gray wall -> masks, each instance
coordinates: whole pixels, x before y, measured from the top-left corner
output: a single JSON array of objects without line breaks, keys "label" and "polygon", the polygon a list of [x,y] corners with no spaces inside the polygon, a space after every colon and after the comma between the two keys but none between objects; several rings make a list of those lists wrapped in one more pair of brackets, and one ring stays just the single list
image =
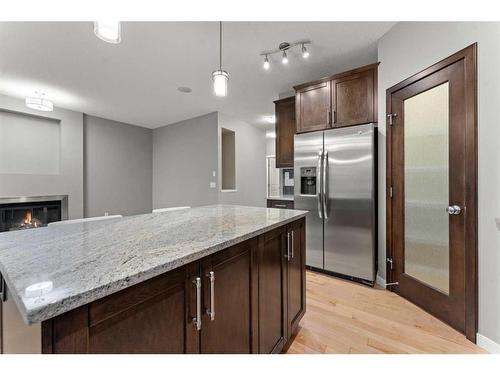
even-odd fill
[{"label": "gray wall", "polygon": [[[221,146],[221,128],[229,129],[235,132],[236,174],[236,191],[227,192],[219,191],[219,202],[223,204],[236,204],[254,206],[266,206],[266,144],[265,131],[240,120],[231,117],[222,113],[218,113],[218,117],[219,151]],[[219,166],[221,162],[219,159]]]},{"label": "gray wall", "polygon": [[217,203],[217,187],[210,188],[210,181],[217,182],[217,176],[213,176],[213,171],[217,172],[218,168],[217,131],[217,112],[209,114],[180,122],[153,130],[153,208],[159,208],[177,206],[197,206]]},{"label": "gray wall", "polygon": [[131,215],[151,212],[152,206],[152,130],[136,126],[96,117],[84,115],[84,184],[84,213],[86,217],[101,216],[107,212],[113,214]]},{"label": "gray wall", "polygon": [[498,99],[500,95],[500,23],[460,23],[456,22],[438,23],[398,23],[381,38],[378,45],[379,71],[378,93],[379,105],[379,228],[379,262],[381,266],[380,275],[385,278],[385,216],[385,144],[386,140],[385,117],[385,90],[395,84],[461,49],[478,41],[478,101],[479,137],[478,141],[479,163],[478,179],[479,239],[479,333],[500,344],[500,232],[495,223],[495,218],[500,217],[500,149],[498,145],[500,130],[498,115]]},{"label": "gray wall", "polygon": [[[25,105],[24,100],[0,95],[0,111],[11,111],[19,114],[20,120],[26,115],[32,115],[34,120],[40,117],[60,122],[59,171],[52,171],[50,175],[45,168],[41,169],[42,173],[18,174],[19,173],[0,174],[0,197],[32,196],[43,195],[68,195],[68,214],[70,219],[83,217],[83,125],[81,113],[67,110],[56,107],[53,112],[42,112],[29,109]],[[5,140],[0,137],[0,148]]]}]

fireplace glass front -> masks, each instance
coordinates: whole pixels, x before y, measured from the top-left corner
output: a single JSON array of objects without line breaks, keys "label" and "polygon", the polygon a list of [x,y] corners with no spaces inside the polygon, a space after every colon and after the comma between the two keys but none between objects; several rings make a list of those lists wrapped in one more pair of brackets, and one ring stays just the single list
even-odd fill
[{"label": "fireplace glass front", "polygon": [[29,229],[47,226],[48,223],[61,220],[61,200],[54,200],[52,201],[27,202],[0,204],[0,232]]}]

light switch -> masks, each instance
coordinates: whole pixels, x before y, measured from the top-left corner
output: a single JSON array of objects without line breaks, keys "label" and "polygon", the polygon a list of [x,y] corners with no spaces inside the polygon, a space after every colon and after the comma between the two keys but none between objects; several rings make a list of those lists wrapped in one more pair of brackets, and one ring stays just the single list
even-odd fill
[{"label": "light switch", "polygon": [[215,177],[216,177],[216,171],[214,171],[216,170],[212,171],[212,176]]},{"label": "light switch", "polygon": [[216,188],[216,183],[214,182],[210,182],[210,188]]}]

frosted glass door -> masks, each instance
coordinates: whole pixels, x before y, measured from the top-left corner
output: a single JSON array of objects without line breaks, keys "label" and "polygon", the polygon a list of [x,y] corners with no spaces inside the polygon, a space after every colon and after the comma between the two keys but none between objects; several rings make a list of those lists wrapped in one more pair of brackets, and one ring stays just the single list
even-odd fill
[{"label": "frosted glass door", "polygon": [[447,82],[404,100],[404,185],[405,189],[404,200],[404,273],[437,290],[449,295],[449,260],[450,256],[449,235],[449,216],[445,209],[449,203],[449,83]]}]

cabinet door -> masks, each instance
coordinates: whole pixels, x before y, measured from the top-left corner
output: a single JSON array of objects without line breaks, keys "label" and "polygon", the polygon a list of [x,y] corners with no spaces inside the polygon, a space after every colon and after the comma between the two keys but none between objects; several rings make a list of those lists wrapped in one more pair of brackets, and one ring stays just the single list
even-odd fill
[{"label": "cabinet door", "polygon": [[287,327],[288,339],[296,332],[298,324],[305,312],[305,224],[305,220],[302,219],[290,224],[287,231],[287,240],[290,251],[288,255],[287,268]]},{"label": "cabinet door", "polygon": [[42,323],[42,353],[69,353],[76,354],[85,353],[102,354],[141,353],[145,354],[168,353],[199,353],[199,333],[192,322],[196,309],[196,290],[193,281],[199,273],[199,263],[195,262],[189,265],[128,288],[97,301],[61,315]]},{"label": "cabinet door", "polygon": [[161,276],[150,281],[125,290],[122,296],[118,293],[89,307],[89,353],[198,353],[198,332],[192,320],[196,313],[196,286],[193,282],[198,273],[199,263],[194,264]]},{"label": "cabinet door", "polygon": [[275,101],[275,107],[276,123],[275,127],[276,131],[276,168],[293,167],[294,161],[294,135],[296,130],[295,111],[295,97]]},{"label": "cabinet door", "polygon": [[331,124],[330,116],[331,110],[331,102],[330,81],[327,81],[297,89],[296,94],[296,113],[297,133],[307,132],[311,131],[322,130],[330,128]]},{"label": "cabinet door", "polygon": [[336,79],[332,81],[332,97],[333,119],[333,127],[338,127],[362,124],[376,121],[374,117],[375,98],[374,91],[374,69],[350,74]]},{"label": "cabinet door", "polygon": [[203,315],[200,344],[202,354],[214,353],[223,354],[239,353],[246,354],[252,352],[251,341],[251,307],[251,260],[252,244],[256,244],[255,239],[235,246],[206,258],[202,262],[203,307]]},{"label": "cabinet door", "polygon": [[286,228],[285,226],[266,233],[259,237],[259,280],[258,284],[259,308],[259,353],[279,353],[283,348],[286,338],[285,297],[286,293],[285,274],[285,261],[286,244],[285,235]]}]

